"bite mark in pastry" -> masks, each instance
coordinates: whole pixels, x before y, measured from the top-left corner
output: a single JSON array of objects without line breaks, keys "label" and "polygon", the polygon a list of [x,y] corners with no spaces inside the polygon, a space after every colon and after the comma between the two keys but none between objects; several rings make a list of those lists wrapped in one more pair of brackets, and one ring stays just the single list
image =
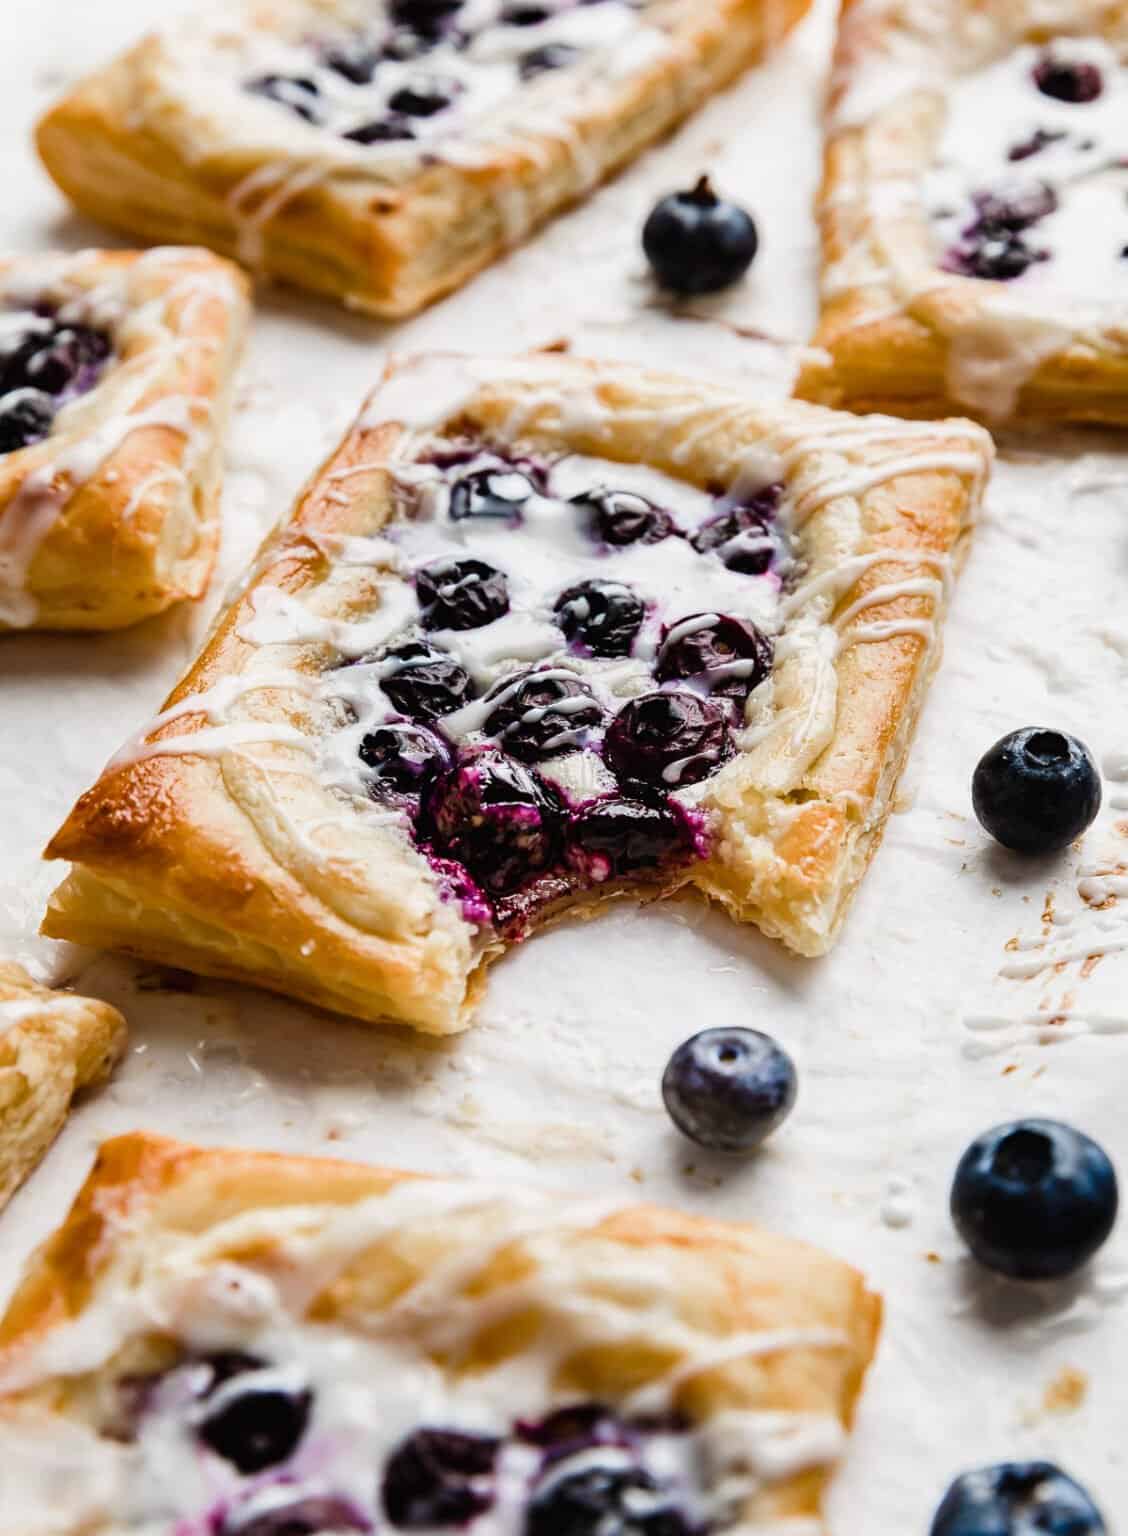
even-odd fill
[{"label": "bite mark in pastry", "polygon": [[1128,10],[1101,0],[1076,0],[1053,8],[1053,20],[1035,0],[1011,0],[985,7],[973,0],[917,5],[908,0],[844,0],[832,86],[824,176],[818,204],[823,246],[822,297],[815,355],[801,372],[796,393],[827,404],[927,417],[961,409],[991,421],[1037,419],[1128,424]]},{"label": "bite mark in pastry", "polygon": [[550,0],[535,5],[496,0],[365,0],[233,0],[165,28],[76,88],[43,119],[37,135],[41,157],[64,192],[93,217],[146,238],[205,244],[262,271],[381,316],[405,316],[452,289],[625,164],[751,63],[804,13],[810,0]]},{"label": "bite mark in pastry", "polygon": [[559,356],[490,361],[437,355],[400,364],[311,483],[161,716],[137,734],[83,797],[47,851],[76,865],[50,902],[44,931],[217,975],[241,978],[368,1019],[395,1018],[436,1033],[463,1028],[481,989],[485,963],[538,924],[628,893],[656,895],[690,881],[805,955],[828,948],[878,840],[939,646],[939,626],[952,571],[963,552],[992,452],[987,434],[964,421],[927,425],[843,416],[802,404],[752,405],[732,389]]},{"label": "bite mark in pastry", "polygon": [[29,1536],[176,1530],[186,1536],[275,1536],[281,1531],[467,1530],[474,1536],[506,1531],[597,1530],[616,1516],[655,1536],[757,1529],[812,1536],[876,1340],[881,1305],[854,1269],[816,1249],[751,1228],[604,1197],[578,1198],[319,1160],[196,1148],[139,1135],[107,1143],[67,1222],[34,1259],[0,1329],[0,1487],[8,1530]]},{"label": "bite mark in pastry", "polygon": [[118,1011],[106,1003],[39,986],[17,963],[0,963],[0,1209],[4,1206],[45,1153],[64,1124],[75,1096],[106,1079],[125,1045],[125,1024]]},{"label": "bite mark in pastry", "polygon": [[22,256],[0,260],[0,629],[106,629],[128,625],[205,591],[218,543],[220,457],[234,372],[247,314],[247,282],[238,269],[205,251],[157,249],[144,253],[88,250],[73,254]]}]

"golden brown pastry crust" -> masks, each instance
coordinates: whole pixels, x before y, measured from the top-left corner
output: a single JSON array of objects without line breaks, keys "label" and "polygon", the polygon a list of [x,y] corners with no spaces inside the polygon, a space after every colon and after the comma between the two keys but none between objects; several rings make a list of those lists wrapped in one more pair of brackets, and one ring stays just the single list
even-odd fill
[{"label": "golden brown pastry crust", "polygon": [[[116,351],[94,388],[65,407],[47,439],[0,458],[0,628],[105,629],[126,626],[205,590],[217,552],[221,453],[234,375],[248,312],[248,285],[241,271],[205,251],[158,249],[146,253],[89,250],[66,256],[15,257],[0,261],[0,304],[18,294],[25,305],[33,295],[108,329]],[[44,519],[34,538],[25,532],[33,519]]]},{"label": "golden brown pastry crust", "polygon": [[[513,1206],[514,1192],[443,1180],[455,1197],[445,1212],[423,1222],[408,1202],[401,1220],[370,1237],[334,1238],[327,1261],[316,1245],[337,1211],[355,1208],[364,1234],[362,1207],[416,1182],[424,1198],[434,1181],[423,1176],[341,1162],[234,1150],[202,1149],[137,1133],[106,1143],[65,1224],[34,1256],[0,1326],[0,1445],[7,1429],[71,1421],[97,1427],[100,1396],[91,1386],[138,1367],[153,1323],[138,1316],[103,1362],[67,1373],[66,1333],[112,1296],[116,1315],[130,1320],[130,1302],[151,1284],[172,1279],[190,1246],[194,1294],[201,1296],[209,1265],[232,1266],[283,1284],[291,1322],[366,1334],[418,1284],[458,1259],[453,1295],[472,1310],[463,1340],[439,1367],[447,1380],[496,1367],[552,1341],[548,1385],[557,1400],[595,1399],[615,1405],[652,1384],[668,1382],[672,1405],[697,1427],[724,1413],[799,1416],[848,1428],[880,1328],[881,1303],[854,1269],[817,1249],[751,1227],[607,1199],[591,1206],[557,1198]],[[825,1451],[802,1466],[754,1481],[740,1511],[748,1524],[803,1517],[817,1522],[837,1452]],[[432,1301],[396,1312],[399,1344],[428,1355],[426,1321]],[[117,1532],[97,1519],[92,1526],[49,1528],[58,1536]],[[148,1341],[149,1362],[168,1356],[168,1335]],[[583,1310],[590,1300],[600,1321],[589,1336]],[[47,1371],[36,1367],[36,1352],[50,1348]],[[632,1287],[631,1266],[640,1259],[647,1267]],[[18,1536],[41,1536],[34,1523]],[[287,1240],[297,1225],[301,1244]]]},{"label": "golden brown pastry crust", "polygon": [[[843,0],[829,103],[824,172],[816,204],[822,239],[822,298],[819,324],[794,391],[798,397],[859,412],[878,411],[931,420],[958,411],[987,420],[1086,422],[1128,426],[1128,301],[1091,318],[1087,294],[1076,294],[1073,315],[1027,294],[1016,319],[1012,286],[938,270],[922,204],[903,195],[929,168],[944,124],[946,90],[958,77],[962,57],[981,60],[1006,47],[1072,34],[1104,37],[1128,59],[1128,11],[1109,0],[1073,0],[1050,16],[1032,0],[1002,0],[985,10],[978,0],[939,0],[921,10],[909,0]],[[866,79],[883,69],[906,89],[888,92],[871,112],[851,110],[850,92],[865,100]]]},{"label": "golden brown pastry crust", "polygon": [[[80,801],[46,852],[76,866],[52,898],[43,931],[216,975],[238,977],[368,1019],[396,1018],[437,1033],[464,1027],[482,984],[482,967],[505,946],[504,935],[472,926],[439,892],[434,872],[401,834],[342,815],[342,800],[318,783],[301,748],[318,723],[294,686],[333,663],[332,630],[295,645],[248,643],[262,594],[276,588],[330,624],[381,614],[387,571],[332,558],[333,540],[377,534],[393,508],[387,460],[406,433],[414,390],[434,421],[493,440],[648,465],[704,489],[735,484],[752,463],[765,480],[786,475],[783,519],[792,518],[804,578],[787,594],[787,654],[757,694],[746,749],[704,785],[698,805],[712,831],[709,857],[674,872],[666,887],[688,880],[803,954],[829,947],[880,834],[928,679],[939,655],[939,628],[951,573],[962,555],[992,453],[987,435],[966,421],[924,426],[885,419],[858,420],[795,402],[757,407],[725,388],[558,356],[498,361],[434,358],[403,363],[306,489],[288,526],[267,543],[241,596],[220,622],[202,656],[170,697],[172,716],[150,728]],[[217,715],[190,708],[207,689],[243,687],[258,671],[269,681],[240,712],[243,733],[259,739],[228,752],[213,734]],[[619,892],[613,885],[565,902],[581,912]],[[321,839],[321,861],[310,858],[310,835]]]},{"label": "golden brown pastry crust", "polygon": [[125,1022],[109,1004],[68,993],[54,992],[35,983],[20,965],[0,962],[0,1209],[4,1206],[44,1154],[64,1124],[74,1096],[103,1082],[120,1056],[125,1044]]},{"label": "golden brown pastry crust", "polygon": [[[261,118],[244,121],[238,91],[216,91],[206,106],[179,90],[180,33],[155,34],[77,87],[46,115],[38,129],[38,148],[45,165],[66,195],[91,216],[144,238],[203,244],[298,286],[334,296],[354,308],[390,318],[410,314],[459,285],[554,214],[620,168],[758,58],[805,13],[810,0],[657,0],[649,9],[671,45],[627,71],[572,69],[563,83],[540,79],[524,89],[533,99],[528,121],[486,123],[469,158],[460,141],[449,161],[391,163],[299,122],[275,145]],[[215,35],[218,58],[231,34],[246,26],[296,36],[354,19],[357,8],[347,0],[240,0],[210,17],[188,19],[181,33],[195,47]]]}]

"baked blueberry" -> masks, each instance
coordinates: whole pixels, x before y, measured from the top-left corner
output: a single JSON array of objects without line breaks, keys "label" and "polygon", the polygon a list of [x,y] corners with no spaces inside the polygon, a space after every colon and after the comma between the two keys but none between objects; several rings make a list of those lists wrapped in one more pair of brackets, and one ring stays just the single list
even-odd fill
[{"label": "baked blueberry", "polygon": [[963,275],[985,280],[1008,281],[1023,276],[1030,267],[1049,258],[1048,251],[1032,248],[1021,235],[1006,231],[984,233],[981,237],[961,243],[945,258],[945,268]]},{"label": "baked blueberry", "polygon": [[501,522],[511,527],[521,524],[523,506],[536,492],[536,487],[526,475],[517,470],[488,468],[472,472],[457,481],[451,490],[448,516],[455,521],[478,519]]},{"label": "baked blueberry", "polygon": [[381,688],[396,710],[416,720],[429,721],[449,714],[470,700],[474,692],[469,676],[453,656],[426,640],[409,640],[389,649],[381,656]]},{"label": "baked blueberry", "polygon": [[1007,152],[1007,159],[1012,162],[1020,162],[1034,156],[1051,144],[1068,137],[1066,130],[1037,127],[1027,138],[1013,145]]},{"label": "baked blueberry", "polygon": [[521,55],[518,61],[519,76],[523,80],[528,80],[541,74],[570,66],[581,56],[582,50],[573,45],[558,42],[546,44],[530,50]]},{"label": "baked blueberry", "polygon": [[1091,824],[1100,809],[1102,794],[1099,772],[1089,749],[1076,738],[1051,729],[1029,727],[1008,734],[995,743],[980,760],[973,775],[972,794],[975,813],[986,830],[1003,845],[1022,854],[1046,854],[1065,848]]},{"label": "baked blueberry", "polygon": [[661,286],[683,295],[710,293],[728,287],[742,277],[753,261],[758,248],[758,234],[751,216],[740,206],[718,198],[707,177],[702,177],[692,190],[666,196],[655,206],[644,226],[642,240],[644,252]]},{"label": "baked blueberry", "polygon": [[501,1442],[494,1437],[442,1429],[420,1429],[410,1435],[389,1455],[382,1486],[382,1506],[392,1525],[409,1530],[465,1525],[494,1502],[493,1473]]},{"label": "baked blueberry", "polygon": [[934,1515],[928,1536],[1106,1536],[1107,1529],[1103,1518],[1086,1491],[1057,1467],[1047,1462],[1013,1462],[979,1468],[961,1475],[951,1484]]},{"label": "baked blueberry", "polygon": [[728,508],[704,523],[691,535],[690,542],[699,553],[716,553],[727,568],[751,575],[761,575],[771,567],[779,553],[778,541],[770,526],[782,493],[782,485],[772,483],[754,496]]},{"label": "baked blueberry", "polygon": [[1103,91],[1103,81],[1100,69],[1092,63],[1064,59],[1047,50],[1040,56],[1033,69],[1033,81],[1040,92],[1057,100],[1074,104],[1083,104],[1095,100]]},{"label": "baked blueberry", "polygon": [[433,732],[410,722],[387,722],[367,733],[361,741],[358,754],[368,770],[366,781],[369,795],[375,799],[408,795],[421,795],[439,773],[450,766],[451,758],[449,747]]},{"label": "baked blueberry", "polygon": [[425,38],[432,38],[441,33],[461,6],[463,0],[391,0],[389,11],[391,20],[396,24],[410,29]]},{"label": "baked blueberry", "polygon": [[325,65],[355,85],[366,85],[372,82],[381,58],[380,52],[362,41],[347,43],[330,48],[325,55]]},{"label": "baked blueberry", "polygon": [[626,1444],[630,1437],[622,1424],[603,1403],[595,1402],[580,1402],[557,1409],[539,1420],[520,1420],[516,1426],[517,1437],[546,1451],[555,1459],[598,1444]]},{"label": "baked blueberry", "polygon": [[247,91],[283,106],[310,123],[317,122],[319,115],[319,86],[313,78],[270,73],[246,82]]},{"label": "baked blueberry", "polygon": [[645,605],[631,588],[620,582],[595,578],[570,586],[559,596],[554,607],[556,621],[575,648],[593,656],[609,658],[629,656],[645,615]]},{"label": "baked blueberry", "polygon": [[716,771],[733,753],[733,743],[724,717],[718,705],[686,690],[652,692],[633,699],[620,710],[607,730],[604,754],[621,783],[658,787],[668,791],[699,781]]},{"label": "baked blueberry", "polygon": [[1053,188],[1043,181],[1031,181],[996,189],[977,192],[973,199],[978,215],[978,227],[988,230],[1020,232],[1027,229],[1057,209],[1058,197]]},{"label": "baked blueberry", "polygon": [[414,128],[402,118],[386,117],[372,120],[361,124],[342,134],[345,139],[363,145],[369,145],[382,142],[391,142],[411,140],[416,137]]},{"label": "baked blueberry", "polygon": [[685,1041],[671,1056],[662,1079],[662,1096],[669,1115],[681,1132],[702,1147],[730,1154],[751,1151],[775,1130],[791,1112],[797,1093],[797,1073],[791,1057],[771,1036],[756,1030],[739,1027],[719,1027],[705,1030]]},{"label": "baked blueberry", "polygon": [[273,1489],[268,1491],[269,1506],[256,1513],[254,1500],[249,1506],[233,1512],[219,1528],[218,1536],[336,1536],[342,1532],[372,1532],[372,1524],[362,1511],[345,1499],[329,1495],[299,1496],[279,1502]]},{"label": "baked blueberry", "polygon": [[506,5],[502,10],[499,19],[503,24],[518,27],[538,25],[551,18],[554,13],[551,7],[529,3],[514,3]]},{"label": "baked blueberry", "polygon": [[0,454],[5,454],[28,446],[45,438],[51,430],[55,413],[55,405],[50,396],[41,391],[23,387],[0,397]]},{"label": "baked blueberry", "polygon": [[556,1475],[529,1501],[525,1521],[525,1536],[688,1536],[694,1528],[671,1496],[649,1473],[638,1467],[595,1466],[566,1475]]},{"label": "baked blueberry", "polygon": [[486,561],[470,557],[445,559],[433,562],[416,573],[415,583],[424,629],[451,629],[461,631],[479,628],[495,621],[509,611],[508,585],[504,574]]},{"label": "baked blueberry", "polygon": [[227,1392],[218,1389],[215,1404],[197,1424],[197,1434],[202,1441],[246,1476],[287,1460],[301,1441],[308,1423],[312,1405],[312,1394],[307,1390],[294,1390],[270,1385],[256,1386],[249,1380],[241,1389],[233,1385]]},{"label": "baked blueberry", "polygon": [[572,497],[570,502],[589,518],[592,535],[607,545],[622,547],[638,543],[650,544],[663,540],[677,531],[669,514],[641,495],[630,491],[595,490]]},{"label": "baked blueberry", "polygon": [[584,682],[574,674],[557,668],[529,671],[519,677],[503,677],[486,695],[482,703],[493,704],[485,720],[485,732],[495,737],[505,751],[525,762],[535,762],[582,746],[590,732],[603,724],[604,712]]},{"label": "baked blueberry", "polygon": [[29,387],[54,395],[60,395],[73,388],[86,388],[93,384],[111,349],[109,339],[103,333],[84,326],[52,327],[47,335],[31,335],[12,357],[7,359],[3,371],[3,382],[6,389]]},{"label": "baked blueberry", "polygon": [[558,843],[560,810],[550,791],[525,766],[495,748],[487,748],[465,755],[451,770],[439,776],[427,800],[427,817],[437,851],[461,863],[487,891],[494,895],[512,891],[551,863]]},{"label": "baked blueberry", "polygon": [[408,117],[430,117],[450,107],[462,88],[458,81],[431,76],[420,76],[398,88],[389,98],[388,105],[392,112]]},{"label": "baked blueberry", "polygon": [[1104,1150],[1090,1138],[1068,1126],[1051,1120],[1027,1119],[996,1126],[973,1141],[960,1159],[953,1181],[950,1203],[952,1219],[976,1259],[988,1268],[1015,1279],[1051,1279],[1071,1274],[1082,1266],[1106,1240],[1114,1224],[1118,1206],[1118,1186],[1114,1168]]},{"label": "baked blueberry", "polygon": [[695,842],[692,830],[684,815],[669,806],[610,796],[584,806],[573,815],[568,826],[569,859],[586,878],[600,882],[613,877],[671,866],[686,861],[694,852]]},{"label": "baked blueberry", "polygon": [[773,649],[771,641],[751,621],[716,613],[688,615],[667,628],[658,653],[655,674],[660,682],[691,680],[707,693],[743,701],[768,675],[772,667]]}]

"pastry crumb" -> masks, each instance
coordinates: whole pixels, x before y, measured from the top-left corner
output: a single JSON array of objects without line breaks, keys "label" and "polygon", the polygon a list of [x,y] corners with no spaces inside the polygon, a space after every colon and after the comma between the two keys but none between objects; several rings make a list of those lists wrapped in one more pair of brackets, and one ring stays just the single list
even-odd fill
[{"label": "pastry crumb", "polygon": [[1064,1365],[1051,1379],[1044,1390],[1043,1403],[1046,1412],[1057,1415],[1066,1415],[1077,1411],[1083,1404],[1087,1395],[1089,1384],[1087,1374],[1074,1366]]}]

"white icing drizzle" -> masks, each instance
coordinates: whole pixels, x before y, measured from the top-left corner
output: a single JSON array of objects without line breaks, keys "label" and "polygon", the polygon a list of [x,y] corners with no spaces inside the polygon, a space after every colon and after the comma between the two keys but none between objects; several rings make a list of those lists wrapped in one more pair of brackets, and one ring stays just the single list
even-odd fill
[{"label": "white icing drizzle", "polygon": [[[619,1202],[434,1181],[412,1181],[348,1207],[284,1207],[232,1217],[199,1236],[173,1233],[130,1268],[130,1281],[104,1284],[77,1318],[51,1331],[2,1382],[5,1391],[106,1369],[129,1339],[160,1331],[179,1339],[190,1352],[238,1348],[269,1362],[260,1384],[305,1383],[314,1390],[312,1416],[303,1441],[283,1469],[290,1493],[331,1492],[371,1509],[374,1474],[402,1436],[423,1424],[497,1434],[566,1400],[556,1381],[563,1364],[581,1352],[638,1343],[674,1358],[674,1365],[624,1402],[625,1411],[669,1411],[679,1387],[700,1371],[781,1351],[848,1349],[847,1336],[825,1326],[715,1335],[686,1321],[662,1243],[611,1245],[585,1233],[619,1209]],[[160,1394],[131,1447],[87,1434],[60,1434],[47,1457],[31,1423],[0,1423],[0,1469],[33,1452],[27,1477],[19,1476],[30,1518],[43,1518],[46,1503],[141,1534],[176,1527],[197,1536],[196,1520],[233,1502],[279,1498],[270,1475],[245,1484],[218,1458],[203,1459],[191,1435],[191,1413],[162,1411]],[[821,1414],[726,1410],[689,1434],[657,1433],[645,1439],[644,1465],[681,1486],[695,1513],[727,1531],[746,1531],[740,1513],[754,1495],[809,1468],[833,1465],[843,1444],[841,1424]],[[305,1316],[315,1299],[373,1244],[392,1234],[427,1234],[438,1227],[454,1240],[391,1304],[353,1320],[352,1330]],[[520,1446],[510,1446],[499,1474],[499,1499],[471,1525],[475,1536],[519,1536],[529,1462]],[[533,1309],[545,1323],[518,1353],[464,1373],[458,1369],[476,1339]],[[512,1243],[520,1243],[533,1265],[484,1295],[467,1288]],[[284,1263],[238,1263],[227,1256],[263,1245]],[[46,1460],[52,1478],[34,1475]],[[793,1522],[777,1529],[794,1536]]]}]

